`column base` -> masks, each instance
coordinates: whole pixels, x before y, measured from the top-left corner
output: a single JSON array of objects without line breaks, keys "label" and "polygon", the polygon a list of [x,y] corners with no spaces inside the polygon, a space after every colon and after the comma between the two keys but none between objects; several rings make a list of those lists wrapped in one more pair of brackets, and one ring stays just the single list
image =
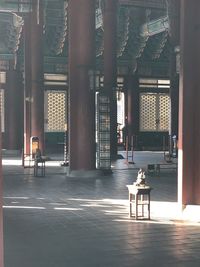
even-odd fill
[{"label": "column base", "polygon": [[182,219],[185,220],[195,222],[199,222],[200,220],[200,205],[184,205],[182,208]]}]

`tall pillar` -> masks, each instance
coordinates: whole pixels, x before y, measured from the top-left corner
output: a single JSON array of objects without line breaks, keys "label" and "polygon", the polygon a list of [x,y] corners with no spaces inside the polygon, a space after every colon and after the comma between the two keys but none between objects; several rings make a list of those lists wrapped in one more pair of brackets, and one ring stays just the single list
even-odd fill
[{"label": "tall pillar", "polygon": [[194,204],[200,204],[200,144],[199,140],[200,134],[200,82],[199,76],[200,62],[200,54],[199,50],[200,40],[200,29],[199,25],[200,7],[200,0],[181,0],[181,37],[180,48],[181,56],[180,79],[179,111],[179,128],[178,151],[178,200],[181,205]]},{"label": "tall pillar", "polygon": [[171,108],[171,123],[170,136],[176,135],[177,137],[178,133],[178,110],[179,88],[179,80],[177,56],[178,55],[177,50],[180,44],[180,0],[170,0],[169,3],[169,8],[170,36],[170,42],[172,47],[171,51],[170,66],[170,86]]},{"label": "tall pillar", "polygon": [[139,94],[138,90],[139,86],[138,79],[137,75],[135,75],[129,74],[127,77],[127,120],[128,132],[128,136],[130,137],[134,135],[135,137],[138,133],[139,129]]},{"label": "tall pillar", "polygon": [[179,76],[176,72],[176,64],[175,60],[176,60],[174,51],[173,53],[172,51],[171,62],[172,60],[171,65],[170,84],[170,90],[171,108],[171,125],[169,134],[172,138],[175,134],[178,138],[178,114],[179,96]]},{"label": "tall pillar", "polygon": [[116,91],[117,69],[117,10],[118,0],[105,0],[104,23],[104,88],[110,92],[111,101],[110,114],[111,125],[110,126],[111,136],[110,141],[111,139],[111,156],[117,155],[117,106]]},{"label": "tall pillar", "polygon": [[43,1],[32,1],[31,25],[31,101],[31,135],[39,137],[41,151],[44,152],[44,90],[43,81],[44,77],[43,68],[43,10]]},{"label": "tall pillar", "polygon": [[5,100],[5,147],[6,149],[15,150],[21,149],[22,145],[23,135],[23,93],[22,78],[21,73],[16,70],[12,69],[6,72],[6,77]]},{"label": "tall pillar", "polygon": [[88,171],[96,169],[95,129],[95,92],[90,89],[89,78],[89,71],[95,68],[95,0],[69,0],[69,77],[69,133],[70,173],[77,173],[80,171]]},{"label": "tall pillar", "polygon": [[2,152],[1,154],[2,148],[2,142],[1,125],[1,115],[0,117],[0,267],[3,267],[4,265],[4,257],[3,240],[3,184],[2,167]]},{"label": "tall pillar", "polygon": [[31,25],[30,27],[31,20],[29,12],[25,17],[24,22],[24,32],[23,30],[24,38],[24,153],[26,154],[30,154],[30,147],[31,127]]}]

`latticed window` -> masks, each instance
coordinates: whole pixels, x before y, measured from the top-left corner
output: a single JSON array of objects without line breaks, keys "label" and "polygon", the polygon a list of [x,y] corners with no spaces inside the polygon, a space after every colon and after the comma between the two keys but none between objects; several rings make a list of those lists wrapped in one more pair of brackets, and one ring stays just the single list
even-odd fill
[{"label": "latticed window", "polygon": [[46,91],[45,94],[45,131],[48,132],[63,132],[65,131],[66,117],[66,92],[64,91]]},{"label": "latticed window", "polygon": [[160,93],[141,93],[140,96],[140,131],[169,131],[169,125],[170,105],[170,99],[168,94]]}]

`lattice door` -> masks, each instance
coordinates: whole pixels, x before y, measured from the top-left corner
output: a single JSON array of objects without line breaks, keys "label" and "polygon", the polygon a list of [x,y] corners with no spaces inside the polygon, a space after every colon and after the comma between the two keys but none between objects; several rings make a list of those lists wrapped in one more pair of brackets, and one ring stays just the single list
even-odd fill
[{"label": "lattice door", "polygon": [[159,94],[159,107],[158,112],[159,112],[158,116],[159,120],[158,129],[160,131],[169,131],[169,127],[170,109],[170,99],[168,94]]},{"label": "lattice door", "polygon": [[108,170],[111,168],[110,147],[110,100],[108,96],[102,94],[102,93],[98,93],[100,94],[97,94],[97,115],[96,113],[97,119],[97,168],[100,169]]},{"label": "lattice door", "polygon": [[169,94],[154,93],[141,93],[140,96],[140,131],[147,132],[154,132],[158,131],[160,132],[165,131],[169,131],[169,126],[170,104]]},{"label": "lattice door", "polygon": [[2,88],[0,91],[0,105],[1,119],[1,131],[4,132],[5,131],[4,116],[4,91]]},{"label": "lattice door", "polygon": [[66,92],[64,91],[46,91],[45,94],[45,131],[48,132],[63,132],[65,131],[66,117]]},{"label": "lattice door", "polygon": [[157,117],[156,111],[157,107],[156,109],[156,94],[150,93],[141,93],[140,96],[140,131],[155,131],[157,130],[156,121],[156,115]]}]

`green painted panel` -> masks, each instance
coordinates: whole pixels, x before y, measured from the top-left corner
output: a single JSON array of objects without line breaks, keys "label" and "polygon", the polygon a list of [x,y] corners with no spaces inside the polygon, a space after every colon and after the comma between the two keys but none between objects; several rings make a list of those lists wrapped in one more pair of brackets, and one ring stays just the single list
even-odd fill
[{"label": "green painted panel", "polygon": [[137,148],[140,150],[163,150],[164,145],[164,143],[167,148],[168,144],[169,133],[167,132],[140,132],[138,135],[138,141]]},{"label": "green painted panel", "polygon": [[45,142],[48,146],[49,143],[50,145],[55,144],[55,145],[59,143],[63,143],[64,141],[64,132],[54,132],[50,133],[45,133]]}]

